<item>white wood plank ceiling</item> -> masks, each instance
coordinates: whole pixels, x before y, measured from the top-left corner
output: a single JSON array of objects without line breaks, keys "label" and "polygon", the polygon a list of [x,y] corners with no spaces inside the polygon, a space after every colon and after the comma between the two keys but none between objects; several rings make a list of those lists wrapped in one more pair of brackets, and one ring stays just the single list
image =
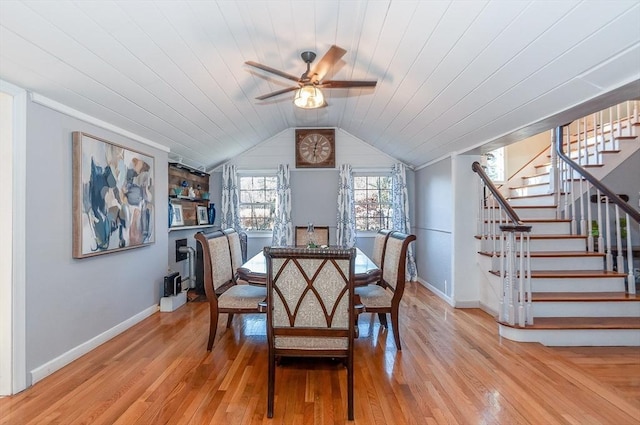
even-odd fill
[{"label": "white wood plank ceiling", "polygon": [[[418,167],[453,152],[461,152],[494,140],[631,83],[630,97],[640,97],[636,83],[640,78],[640,1],[629,1],[479,1],[343,0],[299,1],[138,1],[0,1],[0,78],[170,148],[172,158],[180,157],[186,164],[209,169],[291,127],[338,127],[411,166]],[[261,102],[254,97],[290,86],[291,82],[244,65],[249,59],[297,76],[306,70],[299,53],[311,49],[319,58],[334,44],[347,50],[342,63],[328,74],[335,79],[377,79],[376,89],[325,89],[329,106],[315,110],[299,110],[292,105],[293,92]]]}]

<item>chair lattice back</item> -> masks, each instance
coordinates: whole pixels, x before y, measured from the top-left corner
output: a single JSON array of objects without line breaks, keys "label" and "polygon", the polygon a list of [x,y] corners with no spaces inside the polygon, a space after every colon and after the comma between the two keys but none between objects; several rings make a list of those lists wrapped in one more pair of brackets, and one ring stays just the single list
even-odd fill
[{"label": "chair lattice back", "polygon": [[[350,306],[353,302],[353,262],[355,258],[355,249],[265,248],[268,271],[268,303],[271,307],[267,321],[274,334],[276,346],[282,348],[295,345],[299,348],[339,348],[347,348],[349,334],[352,323]],[[323,344],[322,339],[331,336],[343,339],[342,344],[336,345],[337,339]]]}]

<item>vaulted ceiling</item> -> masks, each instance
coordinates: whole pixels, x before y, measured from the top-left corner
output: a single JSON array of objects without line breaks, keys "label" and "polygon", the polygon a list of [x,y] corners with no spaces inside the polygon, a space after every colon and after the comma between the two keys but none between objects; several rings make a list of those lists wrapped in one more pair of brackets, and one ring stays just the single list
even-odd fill
[{"label": "vaulted ceiling", "polygon": [[[169,148],[172,156],[190,165],[209,169],[292,127],[337,127],[416,168],[455,151],[459,153],[518,131],[640,79],[640,1],[538,1],[418,1],[406,0],[230,1],[214,0],[21,1],[1,0],[0,5],[0,78]],[[255,61],[298,77],[306,68],[299,54],[308,50],[316,52],[319,59],[334,44],[347,52],[327,75],[335,80],[377,79],[376,88],[325,89],[328,106],[317,110],[300,110],[292,105],[293,92],[258,102],[255,97],[291,86],[291,81],[245,65],[245,61]],[[626,95],[640,97],[637,84]]]}]

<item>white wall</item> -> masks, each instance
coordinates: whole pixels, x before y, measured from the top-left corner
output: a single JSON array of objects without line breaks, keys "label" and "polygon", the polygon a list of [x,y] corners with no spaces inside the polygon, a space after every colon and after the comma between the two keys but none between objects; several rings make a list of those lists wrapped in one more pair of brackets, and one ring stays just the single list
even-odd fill
[{"label": "white wall", "polygon": [[[27,205],[26,348],[27,371],[31,371],[34,382],[38,380],[144,317],[156,311],[163,277],[167,269],[167,153],[30,101],[27,110]],[[148,154],[155,157],[155,192],[156,196],[155,243],[145,247],[83,259],[72,259],[72,131],[82,131]]]}]

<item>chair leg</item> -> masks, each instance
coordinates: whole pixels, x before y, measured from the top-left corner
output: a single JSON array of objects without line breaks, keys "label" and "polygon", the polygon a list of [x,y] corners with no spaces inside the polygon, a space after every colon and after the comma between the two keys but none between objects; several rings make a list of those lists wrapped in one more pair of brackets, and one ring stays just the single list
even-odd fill
[{"label": "chair leg", "polygon": [[217,330],[218,320],[218,316],[217,312],[210,311],[210,327],[208,343],[207,347],[207,351],[211,351],[213,345]]},{"label": "chair leg", "polygon": [[391,319],[393,328],[393,332],[396,346],[399,351],[402,349],[401,346],[399,332],[398,308],[396,308],[391,310]]},{"label": "chair leg", "polygon": [[227,324],[226,323],[226,328],[230,328],[232,321],[233,317],[233,313],[228,313]]},{"label": "chair leg", "polygon": [[347,387],[348,407],[347,411],[348,415],[348,420],[353,422],[354,418],[354,400],[353,389],[354,385],[353,366],[353,356],[351,355],[346,359],[347,365]]},{"label": "chair leg", "polygon": [[271,349],[269,354],[268,375],[268,393],[267,416],[268,418],[272,418],[274,413],[274,400],[275,378],[275,363],[276,359]]},{"label": "chair leg", "polygon": [[388,327],[386,313],[378,313],[379,321],[381,325],[382,326],[388,329]]}]

